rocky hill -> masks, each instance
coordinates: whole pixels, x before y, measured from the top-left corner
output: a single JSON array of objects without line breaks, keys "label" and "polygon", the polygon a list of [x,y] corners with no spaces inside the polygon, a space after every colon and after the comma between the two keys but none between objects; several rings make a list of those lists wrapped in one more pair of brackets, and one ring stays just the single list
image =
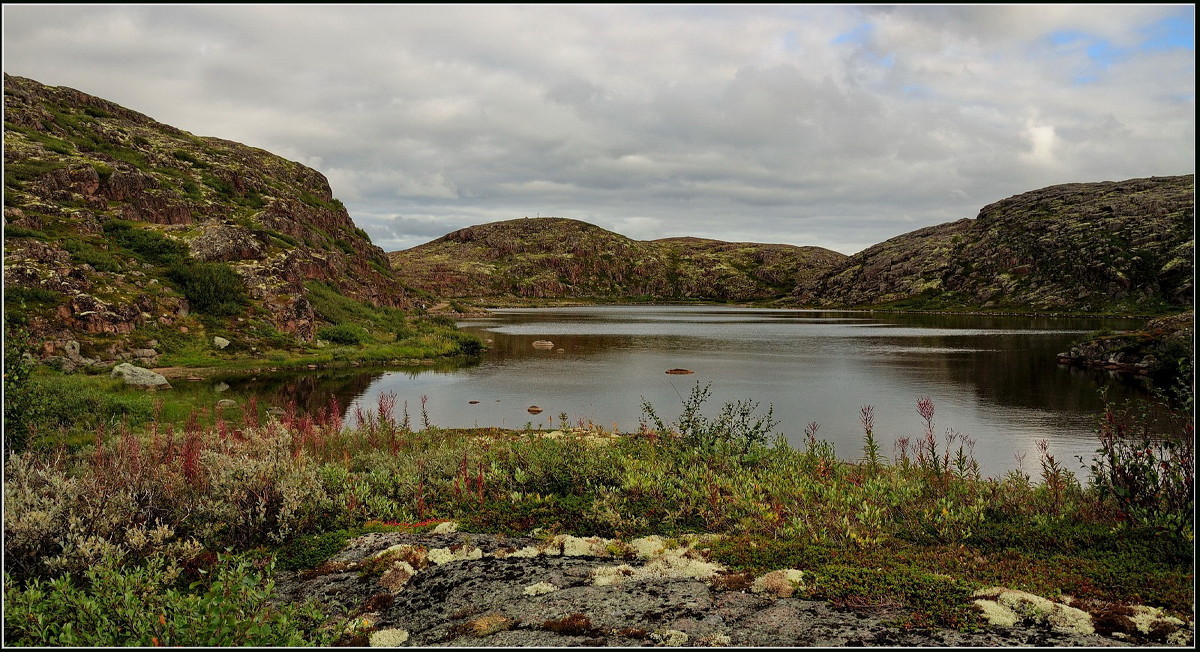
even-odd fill
[{"label": "rocky hill", "polygon": [[1191,307],[1194,287],[1194,175],[1058,185],[1010,197],[984,207],[977,217],[917,230],[891,239],[853,255],[822,276],[799,284],[792,299],[799,304],[823,306],[884,306],[915,309],[966,308],[1027,309],[1070,312],[1173,312]]},{"label": "rocky hill", "polygon": [[318,326],[338,320],[323,305],[347,298],[363,306],[404,308],[412,300],[395,278],[384,252],[356,227],[320,172],[259,149],[216,138],[195,136],[108,101],[71,89],[4,75],[5,238],[4,280],[6,317],[21,324],[42,346],[42,355],[109,363],[134,356],[152,364],[167,342],[220,335],[248,351],[261,345],[312,342]]},{"label": "rocky hill", "polygon": [[680,299],[751,300],[784,296],[798,284],[809,280],[843,259],[843,254],[817,247],[748,243],[733,243],[695,238],[673,238],[641,242],[585,222],[557,217],[517,219],[467,227],[420,246],[388,254],[394,268],[403,282],[442,297],[500,297],[676,300]]}]

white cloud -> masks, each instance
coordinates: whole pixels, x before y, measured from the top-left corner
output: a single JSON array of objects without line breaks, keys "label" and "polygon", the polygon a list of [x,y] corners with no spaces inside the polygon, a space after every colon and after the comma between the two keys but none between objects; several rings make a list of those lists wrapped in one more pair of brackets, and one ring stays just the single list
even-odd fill
[{"label": "white cloud", "polygon": [[[384,247],[400,248],[467,224],[541,213],[586,219],[636,238],[688,235],[827,246],[847,252],[914,228],[974,215],[985,203],[1048,184],[1194,172],[1195,49],[1139,52],[1146,27],[1169,16],[1194,22],[1194,8],[1174,5],[895,6],[711,5],[99,5],[5,5],[4,71],[96,94],[188,131],[246,142],[319,168],[359,222]],[[1100,61],[1089,48],[1098,43],[1123,53]]]}]

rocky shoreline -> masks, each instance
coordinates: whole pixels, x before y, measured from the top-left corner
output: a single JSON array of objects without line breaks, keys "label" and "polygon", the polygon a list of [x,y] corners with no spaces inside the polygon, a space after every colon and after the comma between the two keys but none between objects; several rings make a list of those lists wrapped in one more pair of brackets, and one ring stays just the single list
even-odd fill
[{"label": "rocky shoreline", "polygon": [[958,646],[963,647],[1058,646],[1097,647],[1190,644],[1195,632],[1166,617],[1125,618],[1125,631],[1110,618],[1103,623],[1081,610],[1015,591],[1016,600],[1001,597],[1002,588],[980,593],[979,603],[994,625],[974,630],[905,628],[894,624],[906,615],[900,604],[841,606],[798,597],[804,582],[804,571],[776,571],[755,579],[705,561],[704,536],[673,541],[651,536],[626,543],[603,539],[512,537],[460,533],[445,525],[429,535],[379,531],[352,539],[342,551],[314,569],[281,574],[277,583],[279,601],[297,602],[312,598],[344,622],[342,644],[358,646],[539,647],[609,646],[622,647],[735,647]]}]

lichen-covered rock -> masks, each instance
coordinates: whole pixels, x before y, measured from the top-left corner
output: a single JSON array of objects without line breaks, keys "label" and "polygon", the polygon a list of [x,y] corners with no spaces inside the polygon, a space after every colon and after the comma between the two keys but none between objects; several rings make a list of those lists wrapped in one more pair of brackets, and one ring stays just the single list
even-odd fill
[{"label": "lichen-covered rock", "polygon": [[110,375],[114,378],[120,378],[128,385],[146,389],[170,389],[171,385],[164,376],[156,372],[127,363],[122,363],[115,366]]}]

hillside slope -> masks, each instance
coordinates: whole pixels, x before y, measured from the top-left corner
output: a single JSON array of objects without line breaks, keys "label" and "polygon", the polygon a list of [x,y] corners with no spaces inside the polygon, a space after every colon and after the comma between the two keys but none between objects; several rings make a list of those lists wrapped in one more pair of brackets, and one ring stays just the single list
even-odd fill
[{"label": "hillside slope", "polygon": [[845,257],[839,253],[817,247],[747,243],[732,243],[694,238],[672,238],[653,241],[638,241],[585,222],[557,217],[515,219],[468,227],[413,248],[388,254],[398,276],[407,284],[442,297],[498,297],[674,300],[678,299],[753,300],[784,296],[799,283],[817,275]]},{"label": "hillside slope", "polygon": [[404,308],[413,302],[393,274],[384,252],[356,227],[320,172],[262,150],[218,138],[198,137],[102,99],[69,88],[53,87],[5,74],[5,250],[4,273],[6,316],[32,334],[46,356],[66,354],[106,363],[135,356],[151,364],[169,343],[218,335],[232,341],[234,350],[313,342],[319,326],[338,321],[331,306],[346,299],[363,308]]},{"label": "hillside slope", "polygon": [[822,276],[799,284],[792,296],[795,303],[820,306],[883,306],[920,309],[957,308],[961,307],[1066,311],[1167,312],[1190,308],[1194,286],[1194,175],[1051,186],[986,205],[977,217],[917,230],[886,241],[855,254]]}]

